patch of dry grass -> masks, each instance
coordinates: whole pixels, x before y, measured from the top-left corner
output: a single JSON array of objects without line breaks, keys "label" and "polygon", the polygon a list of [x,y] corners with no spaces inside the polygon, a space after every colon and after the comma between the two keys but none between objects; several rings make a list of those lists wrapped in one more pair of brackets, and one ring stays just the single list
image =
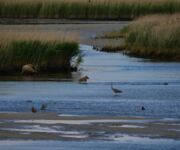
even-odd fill
[{"label": "patch of dry grass", "polygon": [[0,35],[0,40],[2,40],[3,39],[8,41],[13,40],[29,40],[29,39],[33,40],[50,41],[57,41],[61,42],[66,41],[76,41],[78,39],[77,35],[73,34],[70,34],[66,32],[59,32],[58,30],[58,33],[54,31],[45,31],[47,32],[40,31],[37,29],[26,30],[28,31],[24,30],[26,29],[22,30],[18,30],[12,29],[14,30],[1,30]]},{"label": "patch of dry grass", "polygon": [[104,39],[102,38],[110,39],[114,39],[123,38],[124,36],[124,34],[120,31],[122,30],[115,30],[117,31],[113,31],[104,33],[103,34],[96,37],[94,38],[99,38]]},{"label": "patch of dry grass", "polygon": [[128,29],[125,35],[126,39],[126,43],[129,50],[130,48],[130,54],[142,57],[153,58],[168,60],[180,60],[180,14],[175,14],[177,15],[157,15],[147,16],[140,18],[136,21],[129,25]]},{"label": "patch of dry grass", "polygon": [[124,51],[126,49],[125,45],[113,46],[115,45],[107,45],[103,47],[102,46],[101,51],[108,52],[117,52]]}]

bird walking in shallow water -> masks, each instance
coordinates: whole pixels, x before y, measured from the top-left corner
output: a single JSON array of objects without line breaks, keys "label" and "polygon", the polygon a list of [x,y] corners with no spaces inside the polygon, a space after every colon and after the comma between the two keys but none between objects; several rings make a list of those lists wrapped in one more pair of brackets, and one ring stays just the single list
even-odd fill
[{"label": "bird walking in shallow water", "polygon": [[35,107],[32,107],[31,109],[32,113],[36,113],[37,111]]},{"label": "bird walking in shallow water", "polygon": [[112,82],[111,85],[111,90],[112,90],[114,94],[122,93],[122,90],[118,89],[113,87]]},{"label": "bird walking in shallow water", "polygon": [[81,83],[87,83],[87,80],[90,78],[87,76],[85,76],[83,77],[78,80],[80,84]]}]

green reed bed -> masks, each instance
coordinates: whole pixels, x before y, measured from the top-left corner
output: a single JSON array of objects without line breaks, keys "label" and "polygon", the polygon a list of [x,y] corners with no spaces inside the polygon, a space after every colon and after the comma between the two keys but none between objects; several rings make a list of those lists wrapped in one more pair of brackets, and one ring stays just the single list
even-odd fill
[{"label": "green reed bed", "polygon": [[51,18],[74,19],[132,19],[138,16],[149,14],[160,13],[168,13],[170,14],[180,12],[180,0],[89,0],[34,0],[0,0],[0,17],[3,18]]},{"label": "green reed bed", "polygon": [[34,33],[23,33],[20,37],[16,32],[16,36],[10,33],[8,33],[5,38],[3,35],[0,35],[0,73],[20,73],[23,65],[28,64],[30,64],[37,65],[40,72],[51,72],[66,71],[70,71],[71,65],[71,61],[73,57],[79,55],[79,50],[77,42],[65,40],[59,39],[55,39],[51,37],[53,39],[49,39],[48,40],[47,35],[40,34],[42,35],[40,36],[36,33],[36,37],[30,36],[28,36]]},{"label": "green reed bed", "polygon": [[156,59],[180,61],[180,14],[175,14],[177,15],[160,15],[146,16],[141,18],[134,22],[126,28],[124,33],[126,41],[126,48],[130,50],[129,53],[131,55],[147,58],[151,58]]}]

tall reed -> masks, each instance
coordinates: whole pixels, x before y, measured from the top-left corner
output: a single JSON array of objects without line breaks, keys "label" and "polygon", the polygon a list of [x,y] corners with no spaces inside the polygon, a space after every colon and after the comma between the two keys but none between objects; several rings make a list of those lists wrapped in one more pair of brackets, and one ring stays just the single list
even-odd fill
[{"label": "tall reed", "polygon": [[75,41],[66,39],[63,37],[55,36],[54,33],[50,34],[50,33],[32,32],[23,32],[19,33],[11,31],[5,34],[1,31],[0,38],[0,69],[1,73],[8,73],[21,72],[21,69],[23,65],[28,64],[32,64],[37,65],[41,72],[62,71],[69,70],[71,66],[70,62],[71,62],[72,57],[77,56],[79,53],[78,45]]},{"label": "tall reed", "polygon": [[3,18],[48,18],[83,19],[132,19],[138,16],[149,14],[160,13],[167,13],[171,14],[173,13],[180,12],[180,0],[89,0],[33,0],[0,0],[0,17]]},{"label": "tall reed", "polygon": [[126,29],[125,35],[127,48],[130,49],[130,54],[142,57],[159,59],[168,60],[173,60],[180,61],[180,14],[175,14],[177,15],[158,15],[146,16],[141,18],[134,22],[126,28]]}]

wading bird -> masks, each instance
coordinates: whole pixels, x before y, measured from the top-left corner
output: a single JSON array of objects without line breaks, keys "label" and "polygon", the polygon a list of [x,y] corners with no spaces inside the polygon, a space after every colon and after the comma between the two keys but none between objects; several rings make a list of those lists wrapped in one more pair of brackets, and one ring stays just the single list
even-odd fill
[{"label": "wading bird", "polygon": [[118,89],[113,87],[112,82],[111,85],[111,90],[112,90],[114,94],[122,93],[122,90]]},{"label": "wading bird", "polygon": [[36,113],[37,111],[35,107],[32,107],[31,109],[32,113]]},{"label": "wading bird", "polygon": [[81,83],[86,83],[89,78],[88,76],[85,76],[83,77],[78,80],[80,84]]}]

